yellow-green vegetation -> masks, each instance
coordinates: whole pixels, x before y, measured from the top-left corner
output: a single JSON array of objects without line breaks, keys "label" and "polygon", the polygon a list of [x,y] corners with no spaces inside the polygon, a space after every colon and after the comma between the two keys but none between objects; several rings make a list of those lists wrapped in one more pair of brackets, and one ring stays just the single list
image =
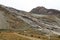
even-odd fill
[{"label": "yellow-green vegetation", "polygon": [[49,36],[42,34],[44,33],[41,34],[40,32],[40,34],[34,30],[30,29],[27,30],[18,32],[18,34],[24,35],[30,37],[32,37],[44,40],[60,40],[60,36],[58,35],[52,34],[54,35]]},{"label": "yellow-green vegetation", "polygon": [[[49,38],[49,36],[42,35],[34,34],[20,34],[22,33],[18,34],[17,32],[0,32],[0,40],[31,40],[30,37],[33,38],[37,38],[37,40],[40,39],[42,40],[60,40],[60,36],[54,35],[55,36],[50,36],[50,39]],[[19,36],[19,35],[23,35],[24,36]],[[25,36],[27,37],[22,37]],[[17,34],[17,35],[16,36],[16,34]]]},{"label": "yellow-green vegetation", "polygon": [[30,29],[27,30],[18,32],[18,34],[24,35],[30,37],[36,38],[44,40],[49,40],[48,36],[45,35],[37,32],[37,31]]},{"label": "yellow-green vegetation", "polygon": [[55,36],[51,36],[50,39],[51,40],[60,40],[60,35],[53,35]]},{"label": "yellow-green vegetation", "polygon": [[31,40],[27,38],[26,38],[16,35],[12,32],[1,32],[0,35],[0,40]]}]

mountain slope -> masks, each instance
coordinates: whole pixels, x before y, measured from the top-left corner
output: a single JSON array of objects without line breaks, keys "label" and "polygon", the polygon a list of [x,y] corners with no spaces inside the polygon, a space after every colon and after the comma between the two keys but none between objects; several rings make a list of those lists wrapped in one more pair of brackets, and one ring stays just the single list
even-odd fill
[{"label": "mountain slope", "polygon": [[[32,36],[37,38],[40,38],[43,39],[43,38],[47,40],[48,38],[50,38],[50,36],[58,35],[57,36],[60,35],[60,31],[59,30],[60,30],[60,17],[59,17],[60,14],[59,13],[60,13],[60,11],[57,10],[54,10],[54,11],[51,10],[49,9],[51,11],[53,12],[53,15],[51,15],[52,14],[51,12],[48,13],[48,12],[46,11],[47,9],[42,7],[42,9],[39,9],[40,7],[37,8],[37,12],[35,8],[35,11],[34,10],[30,12],[25,12],[25,11],[18,10],[10,7],[6,7],[6,6],[0,5],[0,29],[1,31],[5,29],[5,30],[8,29],[8,32],[10,30],[14,32],[18,32],[20,34],[21,33],[22,35]],[[54,11],[56,12],[55,14]],[[37,13],[39,11],[39,13]],[[56,14],[58,14],[56,15]],[[39,14],[40,13],[40,14]],[[1,29],[2,29],[2,30]]]}]

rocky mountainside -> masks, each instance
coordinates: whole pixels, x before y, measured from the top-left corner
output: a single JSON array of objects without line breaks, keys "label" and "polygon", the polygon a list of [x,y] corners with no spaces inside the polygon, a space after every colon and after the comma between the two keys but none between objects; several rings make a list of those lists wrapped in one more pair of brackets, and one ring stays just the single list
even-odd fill
[{"label": "rocky mountainside", "polygon": [[[38,7],[31,10],[31,12],[27,12],[15,9],[10,7],[5,7],[7,6],[0,5],[0,31],[4,30],[4,32],[7,28],[9,32],[9,30],[13,31],[23,33],[27,35],[31,34],[29,35],[33,34],[31,35],[44,35],[49,37],[52,36],[56,35],[60,35],[60,18],[59,14],[60,16],[60,11],[52,9],[47,9],[43,7]],[[51,15],[52,14],[54,15]],[[57,14],[57,15],[56,16],[56,14]]]},{"label": "rocky mountainside", "polygon": [[41,6],[34,8],[29,12],[33,13],[42,14],[49,15],[53,15],[60,14],[60,11],[55,9],[48,9],[44,7],[39,7]]}]

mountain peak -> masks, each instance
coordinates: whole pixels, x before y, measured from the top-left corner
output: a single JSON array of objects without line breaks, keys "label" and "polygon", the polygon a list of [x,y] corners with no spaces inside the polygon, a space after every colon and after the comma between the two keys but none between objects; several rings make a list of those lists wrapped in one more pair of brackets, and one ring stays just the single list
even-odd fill
[{"label": "mountain peak", "polygon": [[51,15],[55,15],[58,14],[59,16],[60,12],[60,11],[55,9],[46,9],[48,8],[37,6],[39,7],[34,8],[29,12],[33,13],[42,14],[44,15],[45,14]]}]

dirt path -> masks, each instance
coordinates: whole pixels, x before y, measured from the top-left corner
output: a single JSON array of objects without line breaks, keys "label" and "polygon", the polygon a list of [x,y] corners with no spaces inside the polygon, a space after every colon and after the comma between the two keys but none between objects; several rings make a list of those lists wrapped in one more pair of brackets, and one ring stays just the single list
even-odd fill
[{"label": "dirt path", "polygon": [[18,34],[19,33],[13,33],[16,35],[26,38],[33,40],[41,40],[41,39],[30,37]]}]

